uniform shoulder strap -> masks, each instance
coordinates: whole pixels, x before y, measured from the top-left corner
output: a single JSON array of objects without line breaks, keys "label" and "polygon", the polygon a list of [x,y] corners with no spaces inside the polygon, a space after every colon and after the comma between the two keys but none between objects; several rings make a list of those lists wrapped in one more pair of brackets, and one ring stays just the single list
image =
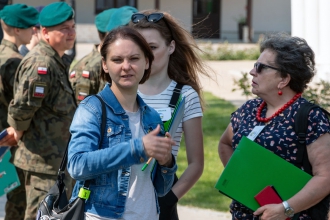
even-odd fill
[{"label": "uniform shoulder strap", "polygon": [[177,83],[177,84],[173,91],[172,97],[169,104],[169,107],[174,108],[175,108],[176,104],[177,103],[181,93],[182,87],[183,89],[183,84]]}]

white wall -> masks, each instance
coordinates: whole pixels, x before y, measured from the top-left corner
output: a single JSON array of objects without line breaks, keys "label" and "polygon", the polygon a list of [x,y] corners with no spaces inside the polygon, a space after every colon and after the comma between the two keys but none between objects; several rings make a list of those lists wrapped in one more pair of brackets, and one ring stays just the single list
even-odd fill
[{"label": "white wall", "polygon": [[[92,24],[94,23],[95,15],[94,16],[95,9],[95,5],[94,1],[90,0],[77,0],[75,1],[76,5],[76,11],[75,9],[76,15],[76,22],[79,23],[87,23]],[[32,6],[47,5],[54,2],[59,2],[56,0],[41,0],[43,1],[37,0],[13,0],[13,4],[20,3],[26,4]],[[66,0],[67,3],[70,4],[70,0]]]},{"label": "white wall", "polygon": [[222,0],[221,3],[222,3],[220,7],[221,13],[221,39],[228,40],[234,39],[238,39],[238,24],[237,20],[241,17],[246,17],[246,9],[245,11],[246,4],[246,0],[242,1],[243,0]]},{"label": "white wall", "polygon": [[[254,35],[254,41],[258,40],[260,34],[268,32],[275,32],[282,31],[286,32],[291,33],[291,6],[290,1],[286,0],[252,0],[252,24]],[[238,25],[236,20],[241,16],[246,16],[246,0],[222,0],[221,13],[222,13],[221,18],[222,32],[221,34],[222,38],[233,39],[238,39]]]},{"label": "white wall", "polygon": [[15,4],[19,3],[24,4],[30,5],[33,6],[47,5],[53,2],[57,2],[53,0],[41,0],[43,1],[37,0],[12,0],[12,3]]},{"label": "white wall", "polygon": [[[169,13],[177,19],[183,26],[183,27],[189,31],[191,31],[192,21],[192,0],[160,0],[160,11],[164,11]],[[155,8],[154,0],[138,0],[138,9],[140,10],[151,9]]]},{"label": "white wall", "polygon": [[292,35],[304,38],[313,50],[315,53],[316,66],[317,70],[316,81],[320,79],[329,80],[330,76],[330,58],[329,60],[330,43],[329,39],[330,33],[329,23],[330,17],[329,11],[330,11],[330,0],[291,0],[292,8]]},{"label": "white wall", "polygon": [[138,4],[137,6],[138,10],[142,10],[151,9],[155,8],[155,1],[153,0],[137,0]]},{"label": "white wall", "polygon": [[[94,1],[90,0],[76,0],[76,22],[79,23],[85,23],[94,24],[95,16],[95,5]],[[69,2],[71,1],[67,0],[67,3],[71,3]]]},{"label": "white wall", "polygon": [[253,7],[252,11],[253,15],[252,22],[255,32],[263,32],[284,31],[290,33],[291,31],[291,5],[290,1],[286,0],[275,0],[277,1],[269,0],[253,0]]}]

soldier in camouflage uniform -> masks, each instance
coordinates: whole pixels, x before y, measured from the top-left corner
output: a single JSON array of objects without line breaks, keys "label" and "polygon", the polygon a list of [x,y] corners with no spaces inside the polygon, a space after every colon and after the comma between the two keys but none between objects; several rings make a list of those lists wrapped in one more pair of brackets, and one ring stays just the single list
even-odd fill
[{"label": "soldier in camouflage uniform", "polygon": [[[39,14],[37,10],[24,4],[16,4],[5,6],[1,12],[0,10],[1,24],[4,36],[0,46],[0,116],[1,114],[0,123],[0,132],[10,126],[7,122],[8,106],[13,97],[13,88],[15,73],[23,57],[19,53],[18,48],[20,45],[29,43],[33,32],[32,28],[38,21]],[[15,219],[16,220],[23,220],[26,206],[24,179],[23,170],[16,168],[21,185],[6,195],[7,199],[5,207],[5,220]],[[13,155],[15,153],[16,147],[12,147],[11,151]]]},{"label": "soldier in camouflage uniform", "polygon": [[[61,58],[64,54],[65,50],[72,48],[76,35],[73,9],[66,2],[56,2],[48,5],[42,10],[39,17],[39,21],[41,28],[42,39],[23,59],[20,64],[16,73],[14,85],[14,99],[10,102],[8,110],[8,122],[11,127],[7,128],[9,134],[0,141],[0,146],[12,145],[12,142],[18,142],[18,149],[13,156],[15,165],[23,170],[25,178],[25,187],[27,198],[27,207],[25,211],[25,220],[34,220],[36,217],[38,205],[45,196],[47,192],[54,184],[56,180],[58,170],[70,136],[69,129],[76,107],[76,103],[68,77],[67,67]],[[67,174],[66,179],[66,185],[69,189],[66,195],[71,196],[71,179]]]},{"label": "soldier in camouflage uniform", "polygon": [[[70,72],[70,80],[76,99],[78,105],[87,95],[92,94],[96,94],[104,88],[105,83],[100,76],[102,67],[101,62],[102,58],[99,51],[100,47],[100,44],[96,44],[91,52],[76,63]],[[95,18],[95,24],[98,31],[100,42],[102,42],[107,32],[106,27],[112,15],[116,8],[112,8],[104,11],[98,14]]]}]

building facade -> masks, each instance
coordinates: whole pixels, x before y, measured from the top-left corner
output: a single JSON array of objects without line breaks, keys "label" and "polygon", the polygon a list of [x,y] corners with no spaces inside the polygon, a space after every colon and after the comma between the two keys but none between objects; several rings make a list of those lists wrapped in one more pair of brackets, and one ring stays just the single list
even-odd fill
[{"label": "building facade", "polygon": [[[194,34],[195,38],[203,38],[234,42],[241,42],[244,40],[239,35],[239,22],[245,21],[247,16],[247,0],[153,0],[65,0],[70,4],[74,2],[76,14],[77,34],[77,42],[82,43],[91,43],[98,42],[98,37],[94,23],[95,15],[105,9],[115,7],[119,7],[125,5],[131,5],[141,10],[158,8],[162,11],[169,12],[180,21],[187,30]],[[258,41],[260,35],[269,32],[275,32],[282,31],[291,33],[291,6],[290,1],[284,0],[279,0],[275,1],[269,0],[251,0],[252,5],[251,10],[251,24],[252,42]],[[40,5],[40,0],[13,0],[12,3],[23,3],[34,6]],[[56,1],[52,0],[43,0],[42,4],[46,5]]]}]

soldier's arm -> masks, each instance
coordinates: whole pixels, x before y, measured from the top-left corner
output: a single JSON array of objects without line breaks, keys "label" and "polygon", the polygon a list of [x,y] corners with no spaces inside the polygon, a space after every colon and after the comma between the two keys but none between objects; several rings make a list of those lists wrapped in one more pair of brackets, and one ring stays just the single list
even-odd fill
[{"label": "soldier's arm", "polygon": [[7,100],[9,103],[12,98],[13,98],[13,88],[15,77],[15,73],[21,61],[21,59],[19,58],[11,58],[7,60],[7,61],[3,66],[4,78],[3,82],[4,90],[6,94],[6,97],[10,99],[10,100]]},{"label": "soldier's arm", "polygon": [[14,99],[10,102],[8,110],[8,122],[11,127],[18,131],[24,131],[28,129],[31,121],[36,111],[42,106],[42,102],[49,93],[51,76],[49,68],[46,63],[40,63],[32,62],[32,58],[31,60],[25,60],[25,62],[21,64],[17,71],[15,78],[14,91]]},{"label": "soldier's arm", "polygon": [[[93,94],[97,94],[101,90],[100,85],[101,57],[96,55],[92,53],[90,53],[82,59],[71,69],[70,74],[70,80],[75,96],[78,105],[87,95]],[[102,90],[103,88],[105,83],[103,83]]]}]

